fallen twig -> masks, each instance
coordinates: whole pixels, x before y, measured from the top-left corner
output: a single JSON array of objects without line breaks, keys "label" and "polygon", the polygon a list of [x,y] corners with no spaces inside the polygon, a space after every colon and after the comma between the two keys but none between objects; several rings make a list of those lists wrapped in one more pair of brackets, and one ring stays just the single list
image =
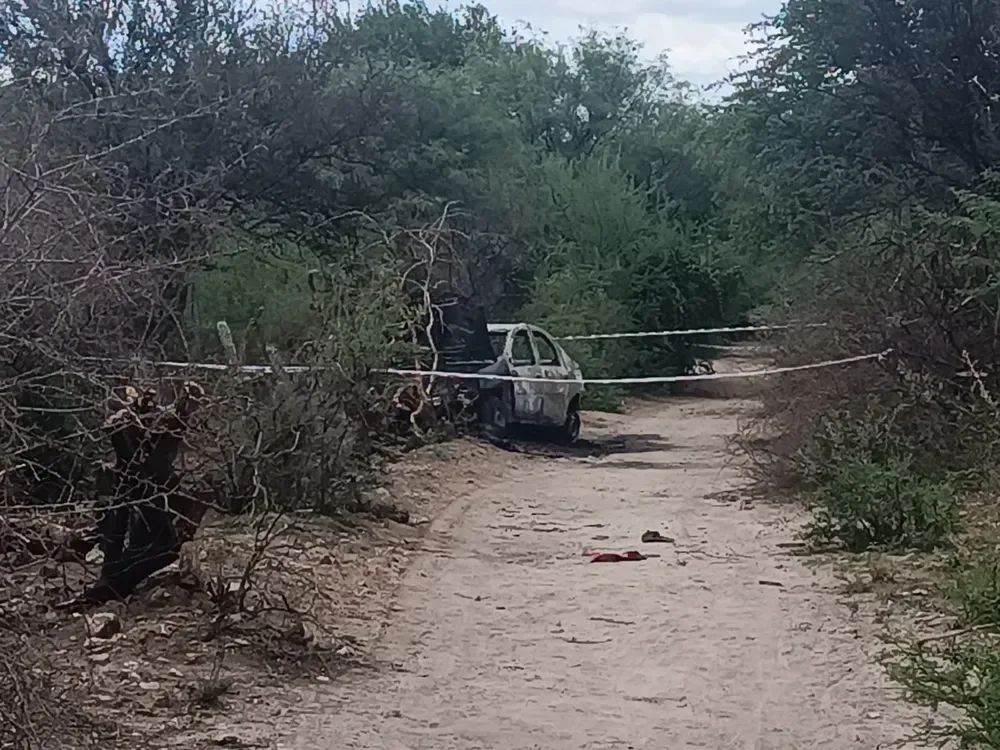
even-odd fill
[{"label": "fallen twig", "polygon": [[581,640],[574,637],[570,638],[561,638],[568,643],[582,645],[598,645],[611,642],[612,639],[594,640]]},{"label": "fallen twig", "polygon": [[603,622],[618,625],[632,625],[636,624],[632,621],[628,621],[618,620],[612,618],[600,617],[592,617],[588,619],[592,620],[590,621]]},{"label": "fallen twig", "polygon": [[932,635],[920,639],[915,643],[919,647],[934,641],[947,639],[984,631],[1000,628],[1000,623],[986,623],[981,625],[972,626]]}]

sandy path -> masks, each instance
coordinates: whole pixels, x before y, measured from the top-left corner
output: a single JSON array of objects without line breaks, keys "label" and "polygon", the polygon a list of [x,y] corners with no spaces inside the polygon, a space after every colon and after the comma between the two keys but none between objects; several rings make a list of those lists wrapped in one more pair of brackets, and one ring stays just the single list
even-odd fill
[{"label": "sandy path", "polygon": [[[886,747],[913,726],[913,717],[869,658],[876,645],[872,629],[836,600],[839,583],[829,571],[812,569],[802,558],[783,555],[778,543],[791,541],[796,518],[786,509],[721,502],[716,493],[740,488],[739,468],[726,463],[723,438],[735,429],[740,403],[682,400],[609,421],[608,429],[662,437],[655,450],[588,461],[524,459],[523,469],[506,480],[456,499],[435,521],[401,588],[378,654],[380,669],[325,686],[304,699],[278,747],[297,750],[384,748],[388,750],[551,750],[673,748],[788,750]],[[590,547],[660,553],[662,557],[620,564],[590,564],[580,553]],[[642,545],[638,537],[649,528],[676,538],[676,545]]]}]

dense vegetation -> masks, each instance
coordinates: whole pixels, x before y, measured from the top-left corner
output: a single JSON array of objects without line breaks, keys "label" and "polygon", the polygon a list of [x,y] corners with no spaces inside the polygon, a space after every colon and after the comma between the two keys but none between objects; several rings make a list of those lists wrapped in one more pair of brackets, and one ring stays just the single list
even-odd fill
[{"label": "dense vegetation", "polygon": [[[337,362],[338,370],[310,383],[240,401],[240,420],[226,417],[201,474],[226,496],[258,496],[245,477],[270,477],[272,499],[295,487],[290,505],[318,507],[362,482],[379,450],[392,385],[371,376],[372,369],[408,358],[431,303],[445,290],[481,302],[492,319],[531,318],[557,335],[739,324],[750,317],[815,319],[830,325],[788,336],[779,355],[786,364],[890,350],[885,359],[835,373],[790,378],[766,398],[761,418],[743,442],[763,480],[803,489],[818,507],[812,536],[853,549],[945,546],[956,537],[961,503],[994,489],[997,444],[1000,199],[1000,5],[976,0],[789,0],[778,15],[750,29],[757,45],[721,103],[709,103],[626,36],[585,35],[564,49],[507,31],[482,5],[445,13],[419,3],[370,5],[355,15],[257,9],[229,0],[74,2],[6,4],[0,10],[0,180],[0,416],[0,490],[63,499],[93,485],[94,439],[115,360],[133,357],[226,361],[216,323],[226,320],[237,338],[228,356],[248,362]],[[970,708],[966,737],[999,748],[1000,670],[987,645],[949,645],[938,660],[913,661],[899,672],[918,695]],[[630,340],[578,345],[573,351],[593,376],[648,374],[691,366],[687,349]],[[974,625],[1000,620],[995,559],[960,562],[961,601],[976,601]],[[214,414],[234,409],[228,386]],[[596,394],[609,407],[623,394]]]},{"label": "dense vegetation", "polygon": [[786,380],[766,398],[758,432],[744,442],[763,480],[805,490],[817,507],[811,537],[852,550],[953,548],[942,593],[958,624],[954,636],[901,647],[893,671],[919,700],[963,708],[964,718],[930,728],[933,739],[961,738],[964,747],[1000,747],[996,633],[999,620],[995,529],[998,373],[996,369],[1000,307],[997,284],[998,194],[995,172],[1000,154],[1000,7],[997,3],[857,0],[790,0],[779,15],[754,29],[760,44],[725,109],[752,167],[745,172],[743,212],[728,215],[752,241],[751,250],[777,262],[796,314],[829,322],[828,328],[789,337],[782,354],[789,363],[892,349],[882,361],[835,374]]}]

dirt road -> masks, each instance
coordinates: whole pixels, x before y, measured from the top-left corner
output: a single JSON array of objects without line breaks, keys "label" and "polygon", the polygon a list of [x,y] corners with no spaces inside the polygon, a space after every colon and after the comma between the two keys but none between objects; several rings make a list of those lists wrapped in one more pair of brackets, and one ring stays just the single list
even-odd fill
[{"label": "dirt road", "polygon": [[[456,498],[435,520],[403,582],[377,654],[379,669],[323,685],[300,704],[312,707],[286,724],[279,747],[294,750],[384,749],[389,750],[565,750],[698,748],[754,750],[881,748],[904,736],[915,720],[869,655],[877,648],[873,628],[837,601],[840,583],[830,571],[786,552],[800,518],[791,510],[757,503],[753,508],[719,495],[742,487],[739,469],[726,455],[725,444],[745,403],[690,399],[645,406],[632,416],[605,418],[604,433],[632,433],[638,451],[599,459],[519,460],[506,479]],[[640,562],[591,564],[583,550],[639,551],[659,555]],[[672,544],[641,544],[642,532],[656,529],[677,540]]]}]

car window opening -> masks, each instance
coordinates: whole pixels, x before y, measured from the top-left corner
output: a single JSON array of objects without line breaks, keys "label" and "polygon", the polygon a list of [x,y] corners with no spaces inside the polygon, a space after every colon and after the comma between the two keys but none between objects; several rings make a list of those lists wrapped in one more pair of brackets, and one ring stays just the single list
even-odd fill
[{"label": "car window opening", "polygon": [[561,364],[556,348],[548,338],[542,334],[536,332],[534,336],[539,355],[539,364],[545,366],[560,366]]},{"label": "car window opening", "polygon": [[514,337],[512,349],[512,363],[516,366],[529,366],[535,364],[535,359],[529,336],[526,331],[518,331]]}]

